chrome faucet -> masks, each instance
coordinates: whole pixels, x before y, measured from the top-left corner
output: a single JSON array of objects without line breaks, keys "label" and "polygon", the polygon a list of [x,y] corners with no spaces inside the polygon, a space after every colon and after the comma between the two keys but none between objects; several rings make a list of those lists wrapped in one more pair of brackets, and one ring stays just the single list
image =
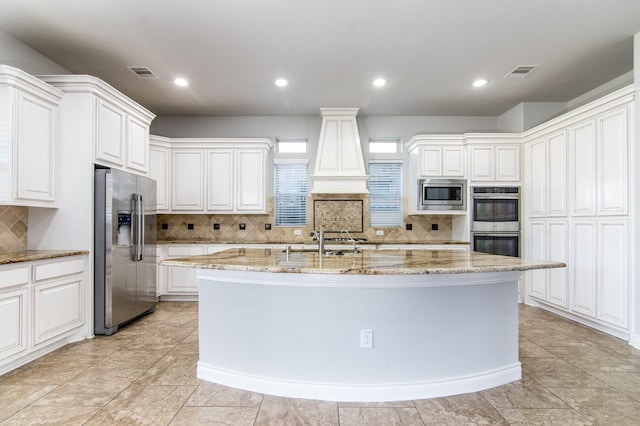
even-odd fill
[{"label": "chrome faucet", "polygon": [[348,230],[344,229],[346,230],[341,230],[340,233],[346,233],[348,237],[353,244],[353,252],[355,255],[358,251],[356,246],[356,242],[354,238],[351,235]]},{"label": "chrome faucet", "polygon": [[313,230],[312,232],[311,230],[310,236],[314,237],[318,242],[318,248],[319,254],[321,257],[324,253],[324,232],[323,230],[317,231]]}]

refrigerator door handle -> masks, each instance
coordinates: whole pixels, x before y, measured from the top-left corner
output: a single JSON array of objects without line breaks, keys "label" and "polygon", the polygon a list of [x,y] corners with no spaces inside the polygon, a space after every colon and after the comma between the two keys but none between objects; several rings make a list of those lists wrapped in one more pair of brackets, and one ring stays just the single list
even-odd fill
[{"label": "refrigerator door handle", "polygon": [[142,245],[141,241],[143,238],[143,226],[144,216],[141,215],[141,209],[142,199],[140,194],[132,194],[132,221],[133,219],[132,228],[132,253],[134,262],[142,260]]},{"label": "refrigerator door handle", "polygon": [[144,257],[144,252],[145,230],[145,216],[144,203],[143,198],[141,194],[137,194],[138,200],[138,213],[139,217],[138,221],[139,225],[138,236],[138,261],[142,261]]}]

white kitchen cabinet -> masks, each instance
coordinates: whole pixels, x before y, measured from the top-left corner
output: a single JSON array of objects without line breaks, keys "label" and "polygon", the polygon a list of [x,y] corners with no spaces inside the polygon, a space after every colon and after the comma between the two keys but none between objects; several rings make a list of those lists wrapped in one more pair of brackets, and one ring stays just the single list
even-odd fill
[{"label": "white kitchen cabinet", "polygon": [[207,183],[208,187],[207,194],[207,210],[211,211],[226,212],[232,212],[234,209],[234,172],[235,150],[231,149],[216,149],[207,151],[207,174],[208,178]]},{"label": "white kitchen cabinet", "polygon": [[598,224],[598,273],[597,296],[597,319],[618,327],[627,328],[628,324],[630,275],[629,270],[629,231],[628,220],[601,220]]},{"label": "white kitchen cabinet", "polygon": [[525,216],[535,218],[546,216],[546,193],[547,189],[546,184],[546,146],[545,139],[539,139],[525,145],[525,187],[523,193],[525,200],[526,211]]},{"label": "white kitchen cabinet", "polygon": [[86,256],[80,255],[28,262],[23,262],[0,267],[0,344],[0,375],[16,367],[68,343],[85,337],[83,328],[85,324],[84,299]]},{"label": "white kitchen cabinet", "polygon": [[[167,267],[167,290],[168,294],[179,295],[186,295],[193,294],[197,295],[198,291],[197,274],[197,270],[193,268],[173,267]],[[201,255],[205,253],[205,245],[193,244],[195,245],[172,245],[168,247],[168,258],[172,258],[190,256]]]},{"label": "white kitchen cabinet", "polygon": [[37,207],[55,207],[56,197],[57,168],[56,155],[58,106],[63,93],[34,77],[12,67],[0,65],[0,140],[0,150],[3,154],[0,158],[0,204],[32,206]]},{"label": "white kitchen cabinet", "polygon": [[497,182],[519,182],[521,179],[520,166],[521,160],[520,147],[519,145],[513,146],[503,146],[497,145],[495,148],[495,177]]},{"label": "white kitchen cabinet", "polygon": [[473,182],[505,182],[518,183],[520,180],[520,145],[504,145],[497,143],[489,145],[471,145],[469,149],[470,155],[470,180]]},{"label": "white kitchen cabinet", "polygon": [[84,257],[61,258],[51,262],[33,264],[32,321],[32,344],[35,346],[59,336],[84,324],[84,282],[85,261]]},{"label": "white kitchen cabinet", "polygon": [[[567,256],[568,244],[567,239],[568,235],[567,230],[567,221],[553,220],[546,223],[546,253],[545,260],[567,263]],[[567,268],[554,268],[545,270],[546,276],[546,301],[563,308],[568,308],[568,272]]]},{"label": "white kitchen cabinet", "polygon": [[571,162],[570,169],[571,216],[592,216],[596,215],[596,191],[597,193],[596,175],[597,150],[596,143],[596,121],[591,119],[571,127],[569,131],[570,137],[570,154]]},{"label": "white kitchen cabinet", "polygon": [[490,146],[470,146],[471,166],[471,181],[495,181],[494,147]]},{"label": "white kitchen cabinet", "polygon": [[204,212],[205,168],[205,157],[204,150],[192,149],[172,150],[171,179],[171,207],[173,212],[187,211],[200,212]]},{"label": "white kitchen cabinet", "polygon": [[567,165],[567,142],[566,131],[564,130],[546,137],[547,165],[546,188],[545,192],[547,196],[547,217],[566,217],[567,213]]},{"label": "white kitchen cabinet", "polygon": [[464,148],[461,146],[454,146],[442,145],[440,146],[422,146],[420,149],[420,158],[421,160],[420,173],[422,177],[464,177],[465,163]]},{"label": "white kitchen cabinet", "polygon": [[97,105],[97,123],[96,121],[97,133],[95,157],[96,161],[107,165],[124,166],[125,162],[126,112],[120,107],[112,102],[98,98],[96,101]]},{"label": "white kitchen cabinet", "polygon": [[133,170],[137,170],[144,173],[148,172],[149,166],[149,124],[132,116],[128,115],[126,128],[127,130],[127,155],[126,168]]},{"label": "white kitchen cabinet", "polygon": [[[528,236],[527,243],[527,249],[526,258],[542,260],[546,259],[546,230],[545,223],[540,221],[531,221],[526,229]],[[539,299],[546,300],[547,291],[546,280],[546,270],[534,270],[527,272],[528,294]]]},{"label": "white kitchen cabinet", "polygon": [[170,211],[171,205],[170,181],[171,171],[171,152],[170,148],[162,138],[157,136],[150,137],[149,156],[149,177],[155,180],[157,192],[156,197],[156,211],[159,213],[165,213]]},{"label": "white kitchen cabinet", "polygon": [[237,188],[236,211],[248,213],[250,212],[261,213],[266,211],[265,198],[265,170],[266,156],[264,150],[240,149],[236,151],[237,180]]},{"label": "white kitchen cabinet", "polygon": [[97,164],[146,175],[149,167],[149,126],[155,115],[100,79],[86,75],[49,75],[38,77],[43,81],[65,92],[64,98],[68,99],[70,111],[80,120],[90,121],[92,128],[91,139],[84,142],[93,144],[93,161]]},{"label": "white kitchen cabinet", "polygon": [[609,113],[604,114],[597,117],[598,129],[598,157],[597,172],[599,189],[598,194],[598,215],[624,215],[628,213],[629,187],[629,148],[628,119],[628,107],[623,107]]},{"label": "white kitchen cabinet", "polygon": [[[630,297],[633,253],[630,230],[633,219],[629,213],[635,193],[630,190],[631,129],[628,116],[634,92],[630,89],[617,92],[554,119],[523,135],[525,146],[524,162],[525,166],[523,200],[525,208],[525,221],[530,224],[523,233],[525,248],[538,247],[545,243],[547,259],[567,262],[566,270],[547,270],[547,286],[543,291],[532,282],[528,287],[528,297],[539,305],[617,336],[629,339],[630,317],[635,302]],[[541,243],[539,234],[531,227],[544,224],[546,231],[545,241]],[[524,257],[536,257],[534,252],[530,251]]]},{"label": "white kitchen cabinet", "polygon": [[0,325],[0,362],[4,359],[28,350],[27,335],[28,290],[29,276],[29,269],[25,266],[11,266],[0,271]]},{"label": "white kitchen cabinet", "polygon": [[573,222],[572,227],[573,244],[572,245],[572,256],[570,264],[572,279],[572,301],[570,306],[571,310],[579,314],[592,318],[596,318],[596,293],[598,277],[597,272],[597,225],[595,220],[581,220]]}]

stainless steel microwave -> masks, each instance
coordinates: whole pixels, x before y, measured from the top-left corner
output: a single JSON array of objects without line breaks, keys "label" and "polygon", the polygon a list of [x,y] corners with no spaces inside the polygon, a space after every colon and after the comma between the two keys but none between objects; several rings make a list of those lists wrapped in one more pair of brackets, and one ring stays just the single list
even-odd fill
[{"label": "stainless steel microwave", "polygon": [[418,179],[418,210],[466,210],[466,181],[461,179]]}]

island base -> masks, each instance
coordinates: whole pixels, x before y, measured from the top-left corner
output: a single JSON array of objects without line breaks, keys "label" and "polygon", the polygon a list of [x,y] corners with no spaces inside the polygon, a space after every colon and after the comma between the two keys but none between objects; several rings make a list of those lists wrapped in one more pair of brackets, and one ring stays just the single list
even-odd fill
[{"label": "island base", "polygon": [[[394,401],[437,397],[477,391],[505,384],[522,378],[518,355],[518,314],[517,291],[520,272],[428,275],[361,275],[289,274],[237,271],[199,270],[199,325],[200,357],[197,374],[199,378],[232,387],[279,396],[337,401]],[[372,330],[372,348],[362,348],[361,330]]]}]

